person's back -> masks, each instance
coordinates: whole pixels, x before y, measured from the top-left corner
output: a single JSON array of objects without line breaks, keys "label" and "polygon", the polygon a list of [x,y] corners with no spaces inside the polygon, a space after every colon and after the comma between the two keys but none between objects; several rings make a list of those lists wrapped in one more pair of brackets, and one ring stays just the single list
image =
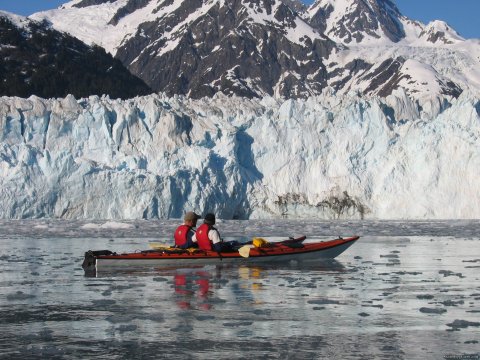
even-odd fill
[{"label": "person's back", "polygon": [[211,225],[205,223],[201,225],[200,225],[195,235],[198,245],[199,248],[203,250],[212,250],[212,241],[210,240],[209,233],[211,229]]},{"label": "person's back", "polygon": [[197,247],[193,239],[195,232],[194,228],[196,227],[197,220],[200,216],[193,212],[187,212],[184,217],[184,224],[179,226],[176,230],[174,234],[175,243],[175,247],[185,249],[192,247]]},{"label": "person's back", "polygon": [[205,250],[220,252],[224,251],[228,252],[233,250],[232,244],[223,242],[223,240],[221,239],[219,231],[214,227],[215,221],[216,223],[215,215],[211,213],[207,213],[204,218],[204,222],[197,230],[195,234],[192,239],[192,241],[197,242],[200,249]]}]

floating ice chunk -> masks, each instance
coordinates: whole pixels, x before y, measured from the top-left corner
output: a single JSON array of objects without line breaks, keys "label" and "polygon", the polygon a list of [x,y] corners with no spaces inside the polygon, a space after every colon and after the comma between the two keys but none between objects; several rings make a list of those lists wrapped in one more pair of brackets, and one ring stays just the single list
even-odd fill
[{"label": "floating ice chunk", "polygon": [[118,222],[109,221],[103,224],[97,224],[89,223],[85,224],[80,228],[85,229],[131,229],[135,228],[135,226],[131,224],[129,224]]},{"label": "floating ice chunk", "polygon": [[81,226],[82,229],[98,229],[99,227],[99,225],[98,224],[88,223]]},{"label": "floating ice chunk", "polygon": [[107,222],[101,225],[100,228],[105,229],[133,229],[134,227],[135,226],[131,224],[127,224],[119,222],[115,222],[109,221],[111,222]]}]

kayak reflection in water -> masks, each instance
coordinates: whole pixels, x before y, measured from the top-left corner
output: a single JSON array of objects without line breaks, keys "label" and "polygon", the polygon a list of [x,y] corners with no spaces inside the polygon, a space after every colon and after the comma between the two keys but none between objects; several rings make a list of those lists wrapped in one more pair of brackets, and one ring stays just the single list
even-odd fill
[{"label": "kayak reflection in water", "polygon": [[236,251],[232,242],[224,242],[220,236],[219,232],[214,226],[216,219],[214,213],[207,213],[204,218],[204,223],[198,228],[196,232],[192,238],[192,241],[198,243],[198,247],[203,250],[213,250],[217,252],[227,252]]}]

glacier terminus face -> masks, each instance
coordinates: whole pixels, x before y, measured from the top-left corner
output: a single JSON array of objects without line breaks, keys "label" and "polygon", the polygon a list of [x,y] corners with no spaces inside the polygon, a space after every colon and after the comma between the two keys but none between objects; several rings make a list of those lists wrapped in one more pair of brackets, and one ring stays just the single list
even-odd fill
[{"label": "glacier terminus face", "polygon": [[29,218],[50,217],[72,219],[117,219],[180,218],[185,211],[214,212],[222,219],[273,218],[348,218],[403,219],[480,218],[480,182],[478,178],[480,166],[480,101],[477,95],[465,92],[457,99],[436,99],[422,107],[400,93],[385,99],[374,97],[367,99],[351,93],[339,96],[327,93],[306,99],[282,100],[272,98],[248,99],[218,94],[211,98],[195,100],[180,96],[152,95],[123,101],[94,96],[84,99],[67,98],[45,100],[37,97],[0,99],[0,218]]}]

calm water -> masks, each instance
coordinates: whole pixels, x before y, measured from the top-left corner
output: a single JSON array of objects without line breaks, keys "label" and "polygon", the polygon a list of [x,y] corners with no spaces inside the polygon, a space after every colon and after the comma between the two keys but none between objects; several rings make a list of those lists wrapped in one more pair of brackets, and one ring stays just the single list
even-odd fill
[{"label": "calm water", "polygon": [[171,221],[110,223],[106,222],[89,223],[52,221],[0,221],[0,359],[150,359],[166,358],[185,359],[242,359],[255,358],[280,359],[480,359],[480,227],[478,221],[404,222],[371,222],[233,221],[220,223],[219,227],[227,239],[247,239],[253,236],[278,236],[304,233],[311,238],[325,239],[357,234],[363,237],[335,261],[315,264],[290,263],[279,266],[208,266],[195,268],[131,270],[113,274],[101,274],[95,278],[85,277],[80,264],[87,249],[107,249],[125,251],[148,248],[148,242],[162,240],[173,231],[176,223]]}]

